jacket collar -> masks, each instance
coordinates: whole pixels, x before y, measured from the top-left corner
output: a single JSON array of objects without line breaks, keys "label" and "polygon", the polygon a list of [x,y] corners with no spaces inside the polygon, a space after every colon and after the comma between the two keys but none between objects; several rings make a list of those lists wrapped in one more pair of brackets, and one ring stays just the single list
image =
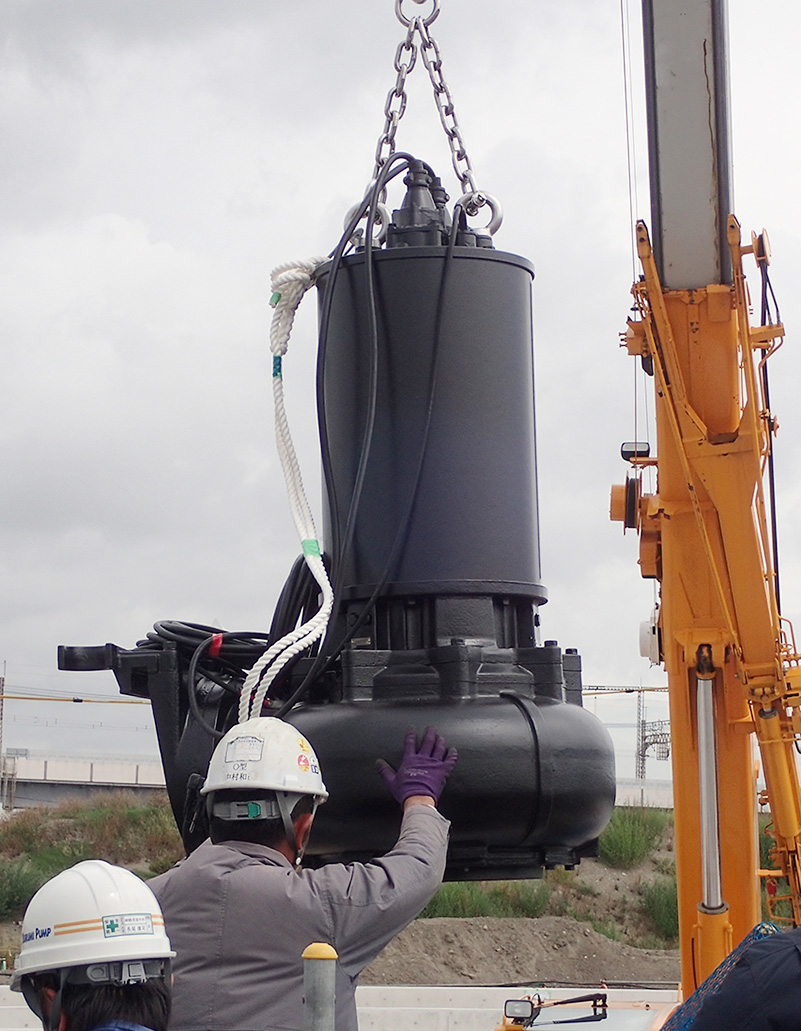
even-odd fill
[{"label": "jacket collar", "polygon": [[288,859],[279,851],[270,847],[254,843],[236,840],[227,840],[215,843],[207,839],[206,845],[212,848],[224,847],[243,855],[268,861],[272,864],[290,869],[294,869]]}]

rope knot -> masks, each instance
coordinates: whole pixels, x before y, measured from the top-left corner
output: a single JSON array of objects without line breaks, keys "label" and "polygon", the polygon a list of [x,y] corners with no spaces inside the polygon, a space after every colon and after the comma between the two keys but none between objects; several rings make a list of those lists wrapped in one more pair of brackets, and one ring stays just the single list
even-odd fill
[{"label": "rope knot", "polygon": [[271,274],[272,293],[270,303],[274,310],[270,333],[270,345],[272,354],[282,356],[287,352],[288,342],[297,308],[306,291],[313,285],[316,273],[323,264],[328,261],[328,257],[315,257],[307,259],[287,262],[276,267]]}]

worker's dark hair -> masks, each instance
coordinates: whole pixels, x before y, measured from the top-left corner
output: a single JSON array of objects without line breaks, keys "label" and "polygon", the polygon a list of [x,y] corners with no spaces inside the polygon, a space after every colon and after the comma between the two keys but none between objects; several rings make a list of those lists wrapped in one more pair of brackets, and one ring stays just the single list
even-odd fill
[{"label": "worker's dark hair", "polygon": [[[243,820],[227,821],[211,815],[210,822],[210,839],[215,844],[226,841],[245,841],[270,847],[274,847],[286,839],[286,833],[281,819]],[[274,793],[263,789],[249,790],[223,790],[212,793],[214,801],[250,801],[274,797]],[[314,796],[308,795],[302,797],[293,808],[291,814],[292,820],[305,813],[312,813],[314,806]]]},{"label": "worker's dark hair", "polygon": [[[170,1014],[171,986],[159,979],[150,979],[142,983],[123,985],[104,984],[99,986],[65,983],[62,993],[61,1012],[66,1016],[66,1031],[89,1031],[116,1021],[138,1024],[156,1031],[167,1031]],[[31,980],[38,995],[45,987],[58,991],[60,979],[58,972],[44,972],[32,975]]]}]

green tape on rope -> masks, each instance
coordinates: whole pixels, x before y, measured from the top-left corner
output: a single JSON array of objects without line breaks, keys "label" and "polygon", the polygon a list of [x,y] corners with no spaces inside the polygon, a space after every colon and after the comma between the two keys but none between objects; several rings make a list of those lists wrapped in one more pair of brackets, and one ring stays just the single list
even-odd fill
[{"label": "green tape on rope", "polygon": [[274,309],[281,299],[282,294],[278,291],[276,291],[271,295],[269,303]]},{"label": "green tape on rope", "polygon": [[320,546],[318,540],[313,539],[302,540],[302,550],[304,555],[308,555],[321,556]]},{"label": "green tape on rope", "polygon": [[282,378],[282,357],[279,355],[275,355],[273,358],[273,378]]}]

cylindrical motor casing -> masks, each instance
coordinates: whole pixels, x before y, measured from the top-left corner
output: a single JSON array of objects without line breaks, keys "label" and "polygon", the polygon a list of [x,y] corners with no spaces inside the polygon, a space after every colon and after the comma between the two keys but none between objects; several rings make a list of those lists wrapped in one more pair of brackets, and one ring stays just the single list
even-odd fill
[{"label": "cylindrical motor casing", "polygon": [[287,719],[310,740],[318,756],[330,799],[317,812],[308,855],[351,855],[363,841],[378,853],[390,849],[398,836],[399,812],[374,764],[379,757],[398,767],[407,727],[435,726],[460,756],[442,795],[439,809],[451,822],[451,865],[458,868],[460,852],[480,843],[491,850],[547,853],[549,847],[575,848],[598,837],[608,821],[616,798],[612,740],[601,723],[585,709],[549,699],[534,700],[509,692],[496,697],[471,700],[468,704],[404,702],[362,702],[300,707]]},{"label": "cylindrical motor casing", "polygon": [[[497,594],[527,596],[536,604],[548,597],[540,579],[535,448],[531,298],[532,265],[521,257],[488,249],[457,247],[450,258],[444,246],[391,248],[372,255],[376,336],[371,337],[371,296],[363,252],[344,259],[336,275],[332,298],[326,299],[331,270],[320,275],[321,309],[331,306],[320,330],[325,430],[331,470],[324,537],[326,552],[333,555],[332,524],[345,528],[364,443],[370,393],[371,359],[376,363],[376,406],[366,474],[356,515],[352,543],[340,558],[345,598],[369,598],[376,584],[387,579],[381,594]],[[394,564],[388,565],[398,537],[402,540]]]}]

